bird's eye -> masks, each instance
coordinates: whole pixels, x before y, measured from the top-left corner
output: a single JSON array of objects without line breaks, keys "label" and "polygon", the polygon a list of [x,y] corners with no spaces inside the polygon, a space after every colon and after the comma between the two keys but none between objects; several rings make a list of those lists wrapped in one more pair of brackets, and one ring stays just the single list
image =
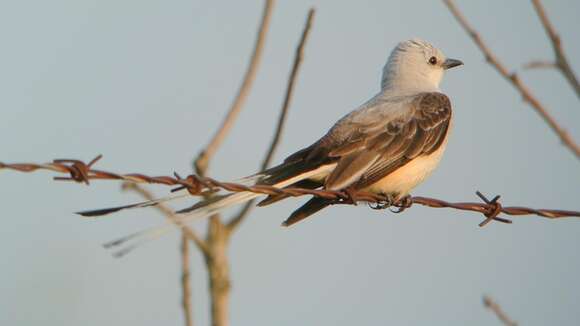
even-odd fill
[{"label": "bird's eye", "polygon": [[429,63],[432,65],[438,64],[437,63],[437,58],[434,56],[433,56],[429,59]]}]

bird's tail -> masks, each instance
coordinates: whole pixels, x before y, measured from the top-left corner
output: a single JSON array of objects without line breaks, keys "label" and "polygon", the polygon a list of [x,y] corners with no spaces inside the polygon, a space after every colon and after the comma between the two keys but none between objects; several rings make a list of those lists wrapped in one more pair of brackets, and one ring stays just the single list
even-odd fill
[{"label": "bird's tail", "polygon": [[[190,194],[184,191],[184,193],[164,197],[142,202],[119,206],[77,212],[76,214],[87,217],[95,217],[102,216],[118,212],[123,210],[139,208],[152,207],[157,205],[163,203],[183,198],[190,197]],[[246,185],[253,185],[264,176],[261,174],[256,174],[233,181],[235,183]]]},{"label": "bird's tail", "polygon": [[328,206],[332,204],[332,200],[317,197],[313,197],[307,202],[302,206],[293,212],[281,225],[288,227],[303,220]]},{"label": "bird's tail", "polygon": [[[280,188],[286,187],[294,184],[302,180],[327,175],[335,165],[329,164],[311,168],[285,163],[248,178],[257,178],[254,184],[265,184]],[[225,209],[251,200],[262,195],[251,192],[238,192],[229,194],[215,196],[207,200],[203,200],[188,208],[180,210],[176,212],[178,219],[178,226],[182,227],[187,223],[195,219],[199,219],[213,215],[220,212]],[[164,225],[135,233],[105,244],[106,249],[121,246],[125,247],[115,254],[117,255],[124,255],[141,244],[150,240],[156,239],[170,231],[175,229],[174,223],[166,222]]]}]

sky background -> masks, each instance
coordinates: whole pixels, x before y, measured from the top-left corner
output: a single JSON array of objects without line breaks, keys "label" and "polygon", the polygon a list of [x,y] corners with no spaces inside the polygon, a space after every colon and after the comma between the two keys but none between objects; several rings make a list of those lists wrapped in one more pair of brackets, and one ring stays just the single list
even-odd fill
[{"label": "sky background", "polygon": [[[145,1],[30,0],[0,2],[0,162],[45,162],[55,158],[92,159],[97,153],[105,154],[97,168],[121,172],[140,172],[153,175],[189,174],[192,160],[209,139],[233,99],[247,65],[263,5],[262,1]],[[481,306],[482,295],[489,294],[521,325],[577,325],[580,318],[580,251],[580,221],[575,219],[552,221],[539,218],[516,218],[513,225],[494,223],[479,229],[480,215],[450,210],[415,207],[399,215],[366,207],[332,207],[288,230],[278,225],[305,199],[292,199],[277,205],[255,210],[232,239],[230,255],[233,279],[231,319],[233,325],[500,325],[495,316]],[[474,201],[476,189],[489,195],[502,194],[503,204],[580,210],[580,163],[520,97],[518,93],[484,62],[483,56],[440,1],[292,1],[277,2],[258,78],[238,122],[211,165],[210,174],[223,181],[255,172],[268,146],[282,100],[293,55],[309,6],[318,9],[277,160],[319,138],[337,119],[378,92],[381,69],[395,43],[415,36],[429,40],[450,56],[465,61],[465,66],[447,73],[441,89],[452,98],[456,124],[440,169],[413,193],[455,201]],[[124,259],[114,259],[101,243],[163,222],[156,210],[137,210],[95,220],[81,218],[71,212],[141,200],[138,196],[121,192],[118,182],[94,182],[90,185],[52,182],[52,173],[23,174],[0,170],[0,215],[4,224],[0,229],[0,325],[182,325],[178,232],[143,246]],[[552,48],[529,1],[461,1],[457,4],[503,62],[517,71],[528,60],[553,58]],[[580,142],[580,103],[562,76],[553,70],[522,71],[522,78],[576,140]],[[578,32],[579,1],[544,1],[574,68],[580,72]],[[205,270],[199,253],[192,257],[193,305],[197,325],[208,325],[208,301]],[[168,187],[150,187],[157,195],[167,194]],[[204,221],[193,225],[202,232]]]}]

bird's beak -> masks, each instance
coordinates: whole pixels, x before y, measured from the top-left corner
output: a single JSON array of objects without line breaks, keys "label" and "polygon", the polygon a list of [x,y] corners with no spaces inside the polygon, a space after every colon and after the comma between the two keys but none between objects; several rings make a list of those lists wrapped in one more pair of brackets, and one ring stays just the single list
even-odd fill
[{"label": "bird's beak", "polygon": [[445,70],[458,66],[463,65],[463,62],[459,60],[455,59],[446,59],[443,63],[443,65],[442,65]]}]

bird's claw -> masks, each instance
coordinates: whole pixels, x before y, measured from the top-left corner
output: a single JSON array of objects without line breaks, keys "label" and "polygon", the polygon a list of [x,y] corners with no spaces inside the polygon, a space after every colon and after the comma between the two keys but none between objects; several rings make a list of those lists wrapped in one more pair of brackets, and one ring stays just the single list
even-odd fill
[{"label": "bird's claw", "polygon": [[344,188],[344,193],[346,196],[346,198],[341,199],[341,203],[351,205],[357,205],[357,203],[354,190],[350,188],[346,188],[345,190]]},{"label": "bird's claw", "polygon": [[391,212],[396,213],[401,213],[407,209],[407,208],[411,207],[412,203],[412,199],[411,195],[406,195],[395,203],[394,203],[397,207],[396,209],[392,209]]},{"label": "bird's claw", "polygon": [[392,196],[384,194],[383,193],[384,199],[373,203],[369,203],[369,207],[372,209],[377,210],[382,210],[388,208],[393,204],[393,200]]}]

